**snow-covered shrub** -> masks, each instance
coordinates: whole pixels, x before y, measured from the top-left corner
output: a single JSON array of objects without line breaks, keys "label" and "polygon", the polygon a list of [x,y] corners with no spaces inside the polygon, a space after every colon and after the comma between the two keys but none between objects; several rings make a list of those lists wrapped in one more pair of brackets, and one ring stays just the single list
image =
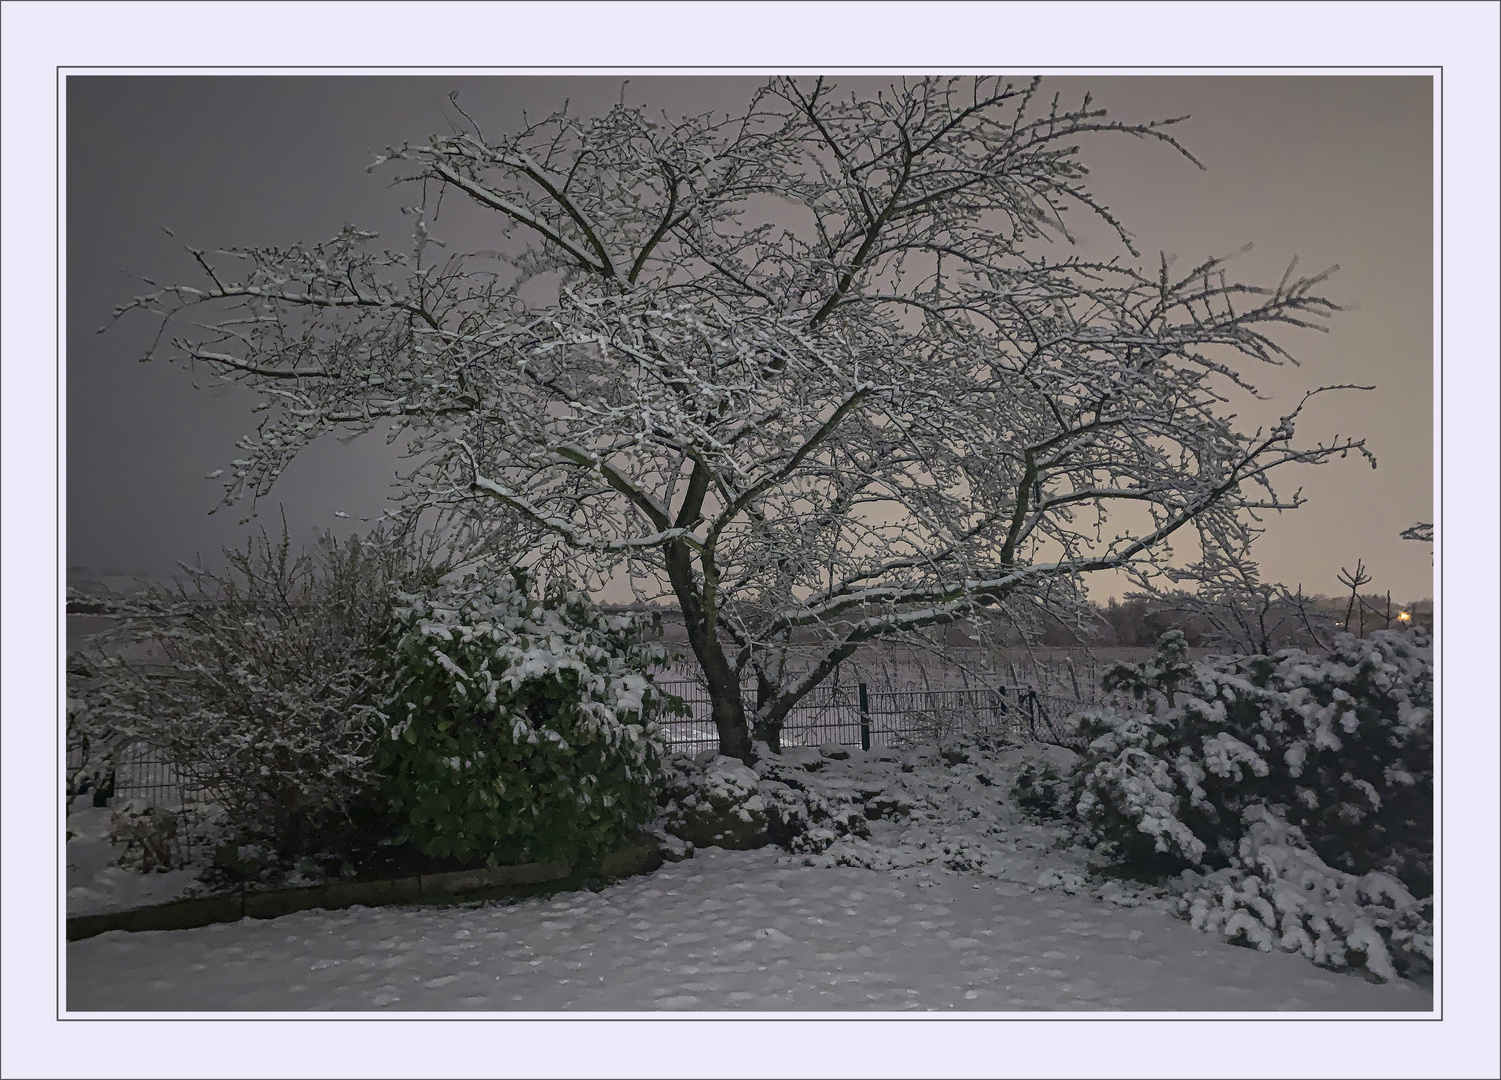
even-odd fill
[{"label": "snow-covered shrub", "polygon": [[1085,755],[1086,761],[1076,780],[1079,789],[1073,809],[1089,840],[1136,868],[1147,872],[1175,870],[1182,864],[1200,865],[1205,853],[1205,844],[1180,817],[1187,813],[1171,719],[1147,714],[1121,713],[1109,708],[1082,713],[1077,720],[1079,731],[1090,739]]},{"label": "snow-covered shrub", "polygon": [[118,865],[144,873],[170,871],[175,863],[173,850],[179,829],[179,816],[166,808],[154,805],[143,799],[125,799],[111,809],[109,836],[112,844],[119,849]]},{"label": "snow-covered shrub", "polygon": [[1067,778],[1053,763],[1037,760],[1028,760],[1018,769],[1012,793],[1017,805],[1035,817],[1044,820],[1054,820],[1066,817],[1069,811],[1070,786]]},{"label": "snow-covered shrub", "polygon": [[916,806],[910,796],[886,782],[867,778],[864,767],[872,761],[864,755],[854,762],[850,748],[829,744],[828,753],[810,748],[791,748],[779,754],[764,751],[759,754],[753,770],[759,778],[758,791],[765,805],[770,839],[779,846],[797,853],[820,853],[844,837],[865,838],[870,835],[869,822],[882,819],[901,820]]},{"label": "snow-covered shrub", "polygon": [[717,846],[729,849],[747,849],[763,846],[768,840],[768,802],[759,789],[760,779],[756,773],[737,759],[717,754],[701,763],[674,769],[672,779],[664,794],[666,801],[658,820],[666,831],[698,847]]},{"label": "snow-covered shrub", "polygon": [[70,779],[70,791],[101,782],[114,771],[117,754],[130,744],[156,748],[182,779],[223,812],[222,824],[231,839],[262,843],[283,855],[314,851],[341,829],[369,791],[371,751],[380,725],[374,708],[384,695],[383,673],[397,588],[417,588],[440,573],[415,557],[405,541],[379,531],[343,544],[329,539],[315,557],[293,557],[285,527],[278,543],[263,534],[240,551],[225,551],[229,569],[222,576],[194,568],[176,589],[153,588],[120,604],[121,627],[69,663],[69,748],[86,751],[84,769]]},{"label": "snow-covered shrub", "polygon": [[1106,693],[1120,691],[1128,692],[1137,700],[1164,698],[1171,707],[1176,688],[1193,674],[1194,666],[1188,657],[1188,643],[1184,632],[1175,629],[1163,633],[1156,643],[1154,654],[1140,664],[1118,663],[1107,671],[1101,684]]},{"label": "snow-covered shrub", "polygon": [[[1081,760],[1078,754],[1063,747],[1040,742],[1025,742],[1012,746],[998,745],[993,755],[1010,763],[1012,770],[1009,791],[1014,804],[1027,816],[1039,822],[1050,822],[1068,819],[1073,812],[1076,794],[1072,780]],[[978,779],[985,783],[983,773]]]},{"label": "snow-covered shrub", "polygon": [[1292,780],[1295,805],[1288,818],[1302,829],[1314,849],[1330,864],[1359,875],[1376,869],[1398,877],[1419,896],[1431,895],[1433,874],[1433,675],[1431,638],[1422,630],[1409,633],[1382,630],[1365,638],[1340,636],[1327,660],[1321,661],[1299,654],[1280,654],[1270,682],[1286,694],[1287,708],[1267,736]]},{"label": "snow-covered shrub", "polygon": [[1432,955],[1431,901],[1418,902],[1397,879],[1376,870],[1360,877],[1329,866],[1309,847],[1300,830],[1264,807],[1252,807],[1244,813],[1245,830],[1230,865],[1202,877],[1186,874],[1181,913],[1196,927],[1257,950],[1297,952],[1320,967],[1359,970],[1374,980],[1385,982],[1403,976],[1420,980],[1431,973]]},{"label": "snow-covered shrub", "polygon": [[382,708],[385,726],[377,761],[403,836],[430,855],[504,862],[588,857],[605,851],[652,815],[660,782],[662,746],[653,716],[668,703],[645,673],[662,658],[660,647],[644,643],[648,620],[634,614],[606,615],[577,591],[536,599],[520,574],[501,577],[470,576],[427,597],[407,596],[397,614],[400,631],[392,695]]},{"label": "snow-covered shrub", "polygon": [[851,748],[845,760],[827,758],[810,748],[758,753],[754,769],[761,778],[757,790],[766,804],[771,842],[786,850],[791,861],[809,867],[858,867],[908,879],[919,889],[931,885],[934,874],[962,873],[990,880],[1008,892],[1058,888],[1073,892],[1086,887],[1089,865],[1099,857],[1071,844],[1068,826],[1029,820],[1011,798],[1018,770],[1042,762],[1066,776],[1076,765],[1078,756],[1061,747],[996,744],[987,751],[979,739],[947,748],[966,759],[950,765],[939,746],[904,752],[879,747],[867,753]]},{"label": "snow-covered shrub", "polygon": [[1255,656],[1187,664],[1178,638],[1165,638],[1157,657],[1143,665],[1119,665],[1107,680],[1111,688],[1128,688],[1146,702],[1145,711],[1096,710],[1078,716],[1079,730],[1090,740],[1077,781],[1076,814],[1090,840],[1143,869],[1172,870],[1190,866],[1225,866],[1238,853],[1247,809],[1274,806],[1326,863],[1352,874],[1392,873],[1421,896],[1432,891],[1432,674],[1430,641],[1420,633],[1381,632],[1364,639],[1341,635],[1326,658],[1288,649],[1271,657]]}]

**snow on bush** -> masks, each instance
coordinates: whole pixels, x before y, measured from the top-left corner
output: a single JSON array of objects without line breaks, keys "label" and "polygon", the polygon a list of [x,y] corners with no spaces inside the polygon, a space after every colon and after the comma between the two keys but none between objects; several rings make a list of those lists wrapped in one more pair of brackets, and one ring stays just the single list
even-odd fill
[{"label": "snow on bush", "polygon": [[1202,863],[1207,846],[1183,820],[1183,789],[1178,766],[1191,774],[1201,771],[1190,759],[1172,757],[1171,732],[1167,721],[1151,716],[1117,713],[1112,707],[1083,714],[1078,719],[1079,730],[1091,739],[1087,752],[1088,765],[1078,782],[1081,789],[1073,809],[1089,841],[1137,868],[1148,870],[1175,859],[1194,866]]},{"label": "snow on bush", "polygon": [[649,623],[639,615],[606,615],[577,591],[536,600],[520,574],[513,577],[469,577],[428,597],[408,596],[397,613],[400,630],[393,695],[383,706],[385,728],[377,761],[404,836],[430,855],[504,862],[586,857],[603,852],[651,817],[661,779],[661,741],[652,717],[667,703],[645,672],[662,659],[660,649],[642,642]]},{"label": "snow on bush", "polygon": [[1147,701],[1147,711],[1094,710],[1078,716],[1079,729],[1089,740],[1075,809],[1092,841],[1139,865],[1223,865],[1236,854],[1246,808],[1276,806],[1327,863],[1354,874],[1378,870],[1398,876],[1420,895],[1431,890],[1432,828],[1432,676],[1430,643],[1419,633],[1382,632],[1364,640],[1342,635],[1327,658],[1288,649],[1275,655],[1212,660],[1190,665],[1178,662],[1181,635],[1166,636],[1156,658],[1144,665],[1119,665],[1112,674],[1112,685],[1130,688]]},{"label": "snow on bush", "polygon": [[[790,747],[778,754],[761,745],[753,768],[757,780],[752,794],[735,761],[736,795],[746,801],[758,796],[766,817],[766,837],[789,854],[783,857],[802,865],[862,867],[914,879],[919,888],[931,885],[937,874],[964,874],[991,881],[991,886],[1008,894],[1056,888],[1075,893],[1087,888],[1092,852],[1069,845],[1069,830],[1061,824],[1036,824],[1018,811],[1011,795],[1017,771],[1044,763],[1066,772],[1074,755],[1057,748],[962,736],[945,743],[904,750],[878,747],[867,752],[850,746]],[[685,790],[699,791],[712,783],[704,776],[725,760],[705,755],[696,762],[679,756],[671,764],[682,775],[668,786],[668,807],[659,823],[668,836],[681,812],[670,805]],[[1116,889],[1116,903],[1136,904],[1140,890]]]},{"label": "snow on bush", "polygon": [[1263,807],[1251,807],[1244,814],[1246,828],[1230,866],[1206,875],[1185,874],[1181,912],[1195,927],[1258,950],[1297,952],[1320,967],[1357,970],[1374,981],[1387,982],[1402,976],[1422,980],[1432,975],[1431,900],[1418,902],[1397,879],[1378,871],[1358,876],[1330,867],[1308,845],[1301,832]]},{"label": "snow on bush", "polygon": [[185,782],[223,812],[222,827],[233,839],[263,843],[283,854],[307,853],[329,842],[369,790],[371,750],[380,725],[374,707],[383,695],[382,670],[397,586],[414,587],[437,572],[417,566],[403,542],[380,531],[342,545],[330,539],[316,558],[292,557],[286,530],[276,544],[263,534],[240,551],[225,551],[229,569],[223,576],[190,569],[188,584],[149,590],[122,604],[122,626],[88,651],[69,658],[68,749],[81,751],[85,765],[69,778],[69,794],[106,784],[120,751],[133,744],[157,748]]},{"label": "snow on bush", "polygon": [[720,755],[706,756],[702,764],[679,756],[673,762],[672,778],[664,794],[665,804],[657,820],[665,831],[696,847],[718,846],[729,849],[748,849],[763,846],[768,840],[768,802],[759,789],[759,775],[737,759]]},{"label": "snow on bush", "polygon": [[1380,632],[1363,639],[1342,635],[1329,658],[1321,662],[1301,654],[1279,655],[1279,665],[1272,678],[1286,696],[1287,708],[1281,716],[1269,719],[1269,743],[1280,752],[1287,775],[1294,780],[1295,810],[1288,819],[1301,827],[1315,850],[1331,864],[1357,875],[1375,869],[1397,876],[1418,895],[1431,895],[1433,879],[1433,678],[1431,639],[1422,630],[1411,633]]},{"label": "snow on bush", "polygon": [[1323,967],[1360,967],[1376,979],[1422,970],[1431,954],[1431,924],[1413,895],[1432,895],[1432,645],[1422,633],[1380,632],[1365,640],[1342,634],[1326,658],[1288,649],[1276,654],[1187,663],[1181,635],[1165,635],[1156,657],[1142,665],[1118,665],[1106,687],[1132,689],[1147,711],[1094,710],[1078,716],[1079,730],[1090,740],[1073,786],[1075,820],[1085,840],[1139,872],[1176,873],[1192,866],[1210,871],[1208,883],[1192,896],[1188,910],[1194,924],[1255,947],[1296,949]]}]

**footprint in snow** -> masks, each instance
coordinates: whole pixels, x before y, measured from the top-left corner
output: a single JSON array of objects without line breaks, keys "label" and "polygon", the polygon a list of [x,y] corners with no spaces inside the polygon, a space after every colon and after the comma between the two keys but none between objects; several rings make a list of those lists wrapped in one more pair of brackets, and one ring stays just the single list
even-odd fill
[{"label": "footprint in snow", "polygon": [[765,939],[777,944],[791,943],[794,939],[791,936],[775,928],[769,927],[759,929],[754,932],[753,936],[759,939]]}]

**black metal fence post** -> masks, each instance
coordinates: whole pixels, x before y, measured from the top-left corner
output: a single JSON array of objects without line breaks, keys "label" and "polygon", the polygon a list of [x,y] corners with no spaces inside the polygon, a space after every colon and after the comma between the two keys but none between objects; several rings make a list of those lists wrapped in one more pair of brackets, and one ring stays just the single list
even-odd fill
[{"label": "black metal fence post", "polygon": [[858,690],[860,717],[860,725],[861,747],[863,751],[869,751],[872,743],[867,684],[861,681],[858,685]]}]

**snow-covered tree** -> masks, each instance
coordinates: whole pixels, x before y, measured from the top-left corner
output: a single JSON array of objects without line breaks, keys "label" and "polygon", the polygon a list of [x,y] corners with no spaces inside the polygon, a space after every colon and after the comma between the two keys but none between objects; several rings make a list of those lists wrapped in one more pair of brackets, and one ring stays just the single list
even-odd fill
[{"label": "snow-covered tree", "polygon": [[[1288,357],[1270,332],[1314,325],[1336,308],[1316,293],[1324,274],[1258,287],[1229,279],[1219,259],[1176,273],[1165,258],[1142,265],[1126,230],[1086,188],[1080,143],[1101,134],[1156,141],[1187,156],[1163,123],[1123,124],[1085,100],[1073,108],[1030,84],[971,78],[902,80],[875,96],[841,95],[828,81],[773,78],[738,115],[655,119],[624,103],[593,119],[560,112],[509,136],[481,135],[479,127],[392,149],[376,160],[420,188],[413,249],[393,253],[353,226],[319,245],[195,253],[204,280],[153,292],[129,305],[164,317],[160,351],[261,391],[266,415],[228,475],[227,499],[262,495],[300,450],[326,431],[402,433],[415,465],[403,481],[406,500],[474,521],[522,518],[535,532],[528,564],[593,588],[614,576],[677,604],[708,688],[723,752],[748,758],[754,737],[775,743],[788,710],[867,640],[919,632],[987,610],[1027,627],[1043,604],[1057,616],[1082,611],[1084,575],[1118,568],[1146,575],[1167,559],[1166,541],[1186,528],[1228,552],[1243,549],[1256,513],[1300,504],[1271,485],[1274,470],[1365,448],[1359,441],[1295,442],[1301,402],[1268,429],[1242,430],[1226,401],[1252,391],[1235,361],[1276,363]],[[438,253],[427,215],[441,195],[490,209],[509,249],[501,257]],[[1125,246],[1119,258],[1096,262],[1056,247],[1075,215],[1105,223]]]}]

